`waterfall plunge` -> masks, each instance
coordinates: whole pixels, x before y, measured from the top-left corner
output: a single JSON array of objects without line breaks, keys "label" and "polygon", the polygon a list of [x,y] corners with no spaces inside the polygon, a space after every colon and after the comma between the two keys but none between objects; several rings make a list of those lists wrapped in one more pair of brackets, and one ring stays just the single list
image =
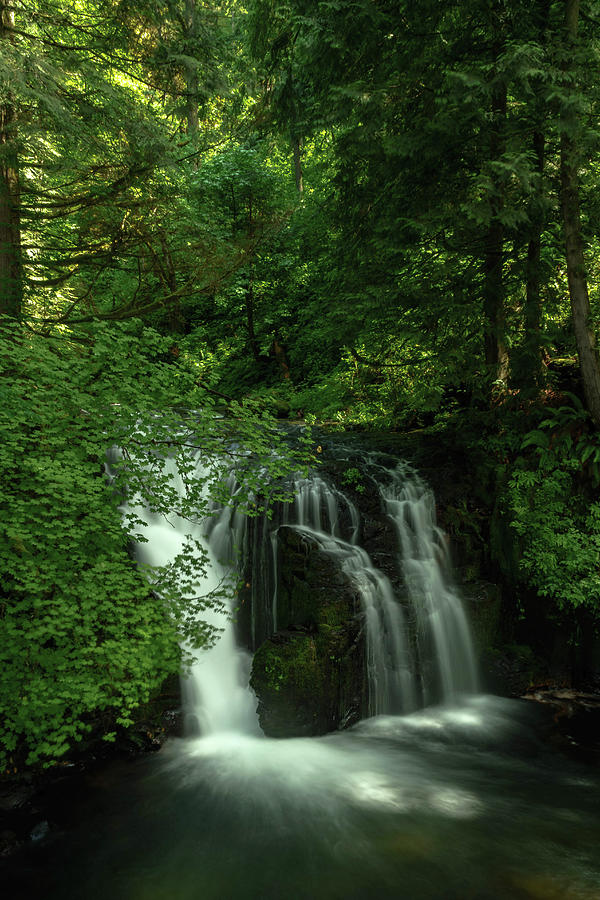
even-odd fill
[{"label": "waterfall plunge", "polygon": [[[169,522],[140,509],[148,524],[144,530],[148,543],[138,545],[138,559],[151,565],[165,565],[182,549],[186,533],[205,541],[211,562],[203,581],[194,586],[194,592],[205,594],[215,589],[231,567],[241,566],[250,558],[253,569],[253,586],[251,630],[255,646],[262,638],[258,631],[274,632],[288,623],[277,621],[277,532],[279,525],[288,525],[310,536],[351,581],[360,597],[365,623],[370,715],[408,713],[420,706],[420,698],[431,699],[419,668],[429,664],[436,672],[437,692],[445,702],[453,700],[458,693],[476,691],[476,669],[467,621],[459,597],[449,578],[450,569],[444,533],[435,525],[433,496],[420,479],[403,463],[392,469],[377,468],[385,474],[378,487],[386,510],[397,530],[401,565],[408,602],[400,603],[387,576],[374,565],[365,549],[359,546],[360,514],[349,498],[316,475],[294,482],[295,501],[291,504],[279,504],[253,528],[253,540],[249,542],[247,519],[231,506],[216,509],[206,524],[194,526],[174,515]],[[214,647],[201,651],[182,687],[187,731],[193,733],[258,733],[254,696],[248,685],[250,654],[236,646],[231,616],[209,611],[203,616],[222,631]],[[233,476],[228,484],[233,497],[237,489]],[[262,625],[257,624],[259,606],[264,608]],[[164,464],[178,478],[171,461]],[[411,635],[409,623],[414,620],[416,633]]]}]

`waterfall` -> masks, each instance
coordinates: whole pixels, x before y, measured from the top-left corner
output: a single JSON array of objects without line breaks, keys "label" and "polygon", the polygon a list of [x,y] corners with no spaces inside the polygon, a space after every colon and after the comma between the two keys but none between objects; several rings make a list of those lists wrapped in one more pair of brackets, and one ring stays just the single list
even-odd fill
[{"label": "waterfall", "polygon": [[400,557],[406,588],[417,619],[417,639],[423,659],[430,655],[437,670],[438,681],[442,699],[449,702],[459,693],[472,693],[479,689],[474,652],[469,627],[459,594],[452,583],[447,536],[436,524],[435,505],[433,493],[416,474],[401,462],[392,473],[390,485],[379,487],[387,510],[394,523],[398,534]]},{"label": "waterfall", "polygon": [[[199,594],[212,592],[233,570],[246,579],[250,597],[243,612],[249,622],[250,643],[254,649],[288,622],[278,620],[278,533],[281,526],[291,527],[311,538],[354,587],[361,604],[365,634],[369,715],[408,713],[433,700],[451,701],[457,694],[477,690],[476,669],[467,620],[458,594],[451,581],[446,538],[435,522],[433,493],[405,463],[392,468],[373,463],[371,471],[379,491],[383,509],[392,522],[398,538],[398,567],[404,587],[394,587],[389,577],[375,565],[364,546],[360,546],[361,516],[358,507],[346,495],[317,474],[293,481],[291,503],[274,503],[263,516],[251,522],[235,508],[235,496],[239,488],[233,474],[228,482],[231,505],[213,507],[211,516],[204,522],[193,526],[174,515],[169,522],[144,510],[146,543],[138,545],[138,559],[153,566],[171,561],[182,547],[187,533],[204,542],[211,562],[205,579],[192,588]],[[212,649],[201,650],[182,687],[188,733],[257,732],[256,699],[248,685],[251,655],[236,644],[233,616],[209,611],[205,616],[222,632]]]},{"label": "waterfall", "polygon": [[298,529],[310,535],[350,579],[358,591],[365,619],[366,630],[369,715],[410,712],[417,707],[414,677],[411,669],[404,613],[396,599],[389,579],[375,567],[366,551],[362,548],[304,525],[297,525]]},{"label": "waterfall", "polygon": [[[390,581],[373,563],[365,549],[357,545],[360,528],[360,516],[357,507],[342,493],[326,484],[323,479],[317,477],[296,483],[296,528],[311,536],[349,578],[358,591],[365,618],[366,631],[369,714],[409,712],[416,708],[416,695],[409,654],[404,613],[396,599]],[[341,537],[343,513],[347,514],[347,541]]]},{"label": "waterfall", "polygon": [[[255,711],[255,698],[248,685],[251,662],[250,654],[236,645],[233,619],[229,613],[208,608],[202,615],[203,619],[220,632],[213,646],[195,653],[197,660],[182,680],[182,693],[185,730],[187,734],[202,734],[228,731],[250,733],[259,731]],[[206,522],[192,523],[173,513],[168,520],[146,508],[137,506],[134,499],[130,507],[147,523],[142,530],[146,541],[136,544],[136,557],[140,563],[153,567],[168,565],[183,550],[188,535],[202,543],[208,556],[205,575],[189,588],[189,597],[204,596],[216,590],[228,576],[235,559],[243,543],[246,527],[246,518],[232,506],[224,507]],[[180,495],[184,494],[185,487],[172,460],[166,459],[164,465],[165,475],[173,480]],[[228,485],[233,495],[237,486],[232,476]],[[192,654],[193,648],[185,647]]]}]

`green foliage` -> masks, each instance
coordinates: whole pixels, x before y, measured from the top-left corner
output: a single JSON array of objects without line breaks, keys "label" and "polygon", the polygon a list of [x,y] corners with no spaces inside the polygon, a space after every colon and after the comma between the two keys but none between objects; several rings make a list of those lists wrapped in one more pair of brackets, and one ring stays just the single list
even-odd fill
[{"label": "green foliage", "polygon": [[[212,142],[219,144],[239,101],[237,35],[220,4],[194,4],[194,22],[189,24],[185,0],[159,4],[149,0],[136,4],[95,0],[79,2],[24,0],[13,7],[14,29],[4,28],[0,37],[0,105],[7,104],[9,128],[2,131],[0,155],[13,154],[21,188],[18,195],[23,267],[24,308],[29,317],[52,322],[102,316],[110,320],[128,315],[155,316],[163,327],[182,331],[186,303],[206,293],[244,261],[239,248],[226,240],[225,231],[198,183],[197,159],[209,156]],[[211,137],[199,146],[198,134],[182,136],[182,123],[194,109]]]},{"label": "green foliage", "polygon": [[520,568],[524,580],[542,596],[551,599],[558,608],[585,606],[597,611],[600,607],[600,573],[597,565],[600,554],[600,502],[588,503],[574,491],[573,467],[566,461],[557,461],[554,466],[541,468],[536,471],[517,470],[509,482],[508,501],[513,528],[519,539],[522,549]]},{"label": "green foliage", "polygon": [[[578,398],[541,416],[521,404],[551,381],[541,360],[574,353],[557,184],[564,138],[577,145],[588,278],[599,281],[598,38],[592,19],[582,18],[579,43],[566,47],[561,3],[422,2],[251,0],[247,8],[232,3],[21,0],[0,37],[0,189],[8,188],[18,226],[0,249],[0,269],[22,259],[24,329],[2,324],[1,347],[4,424],[0,425],[3,517],[1,625],[6,747],[35,761],[53,759],[101,717],[107,737],[179,662],[178,639],[200,646],[213,637],[202,623],[203,608],[223,597],[195,598],[197,544],[191,536],[175,564],[150,572],[151,592],[130,559],[129,542],[144,533],[135,508],[123,520],[117,505],[126,492],[158,515],[201,520],[210,498],[226,502],[221,473],[235,465],[243,484],[238,500],[253,515],[268,482],[274,495],[283,491],[280,476],[306,459],[306,446],[290,447],[273,425],[271,410],[342,426],[412,428],[455,415],[483,456],[485,483],[508,483],[503,501],[521,550],[521,578],[560,607],[597,604],[597,489],[600,485],[600,440]],[[504,342],[512,366],[508,379],[497,380],[490,343]],[[101,474],[109,447],[119,446],[110,489]],[[174,458],[188,490],[181,496],[167,460]],[[205,477],[195,476],[198,452],[207,460]],[[592,290],[591,326],[598,323],[597,297]],[[361,488],[352,468],[345,483]],[[13,311],[0,292],[0,310]]]},{"label": "green foliage", "polygon": [[[196,596],[206,556],[192,536],[174,563],[148,571],[152,591],[128,551],[133,537],[143,542],[141,504],[166,518],[175,513],[195,523],[207,515],[212,497],[230,502],[221,484],[227,471],[236,467],[241,482],[240,507],[254,514],[258,509],[254,498],[305,458],[304,450],[284,443],[271,416],[250,404],[233,404],[216,412],[212,398],[196,386],[194,369],[177,362],[169,352],[172,342],[133,320],[126,325],[96,325],[84,334],[41,337],[5,319],[0,325],[0,380],[4,414],[0,428],[0,570],[2,574],[0,601],[0,765],[4,767],[11,756],[30,764],[57,759],[94,724],[111,734],[114,721],[126,727],[133,712],[181,662],[178,640],[199,648],[214,638],[214,631],[201,620],[204,608],[222,602],[223,596]],[[109,485],[103,468],[108,448],[117,446],[122,454],[112,462],[113,480]],[[164,465],[166,457],[174,457],[187,489],[181,497],[172,470]],[[138,504],[123,515],[118,506],[125,491]],[[205,463],[204,476],[196,476],[198,455]]]},{"label": "green foliage", "polygon": [[596,498],[599,483],[600,437],[590,426],[589,416],[576,396],[568,395],[573,405],[549,409],[537,428],[530,430],[522,440],[521,447],[529,455],[517,458],[507,489],[506,500],[512,528],[517,536],[521,550],[520,571],[525,581],[541,595],[552,600],[559,609],[584,606],[597,611],[600,607],[600,501]]},{"label": "green foliage", "polygon": [[364,492],[365,488],[360,470],[355,467],[350,467],[342,473],[341,480],[343,484],[353,487],[356,491],[360,493]]}]

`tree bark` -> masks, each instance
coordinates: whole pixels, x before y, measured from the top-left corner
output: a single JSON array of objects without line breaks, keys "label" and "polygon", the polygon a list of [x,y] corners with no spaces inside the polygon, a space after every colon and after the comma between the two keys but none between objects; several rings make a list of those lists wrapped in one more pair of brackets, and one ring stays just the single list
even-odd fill
[{"label": "tree bark", "polygon": [[[250,267],[249,277],[245,293],[246,322],[248,334],[248,339],[253,356],[256,362],[260,364],[261,358],[259,344],[256,335],[254,317],[255,306],[254,285],[254,267],[252,263]],[[248,198],[248,233],[251,238],[254,234],[253,201],[251,192]]]},{"label": "tree bark", "polygon": [[[197,65],[186,62],[185,67],[186,93],[186,131],[192,140],[196,140],[199,130],[199,115],[198,104],[199,82]],[[186,54],[191,57],[197,30],[197,17],[196,0],[185,0],[185,30],[184,34],[186,45]],[[200,166],[200,160],[197,155],[193,160],[196,167]]]},{"label": "tree bark", "polygon": [[258,341],[256,337],[254,322],[254,290],[253,281],[251,277],[246,289],[245,294],[246,322],[248,334],[248,339],[253,357],[258,364],[261,360],[261,356]]},{"label": "tree bark", "polygon": [[[561,202],[563,218],[568,283],[573,325],[586,403],[589,412],[596,425],[600,427],[600,365],[595,332],[591,322],[591,313],[584,256],[584,246],[581,225],[577,150],[575,136],[577,125],[576,113],[571,105],[564,110],[564,128],[561,138]],[[574,46],[577,38],[579,10],[579,0],[566,0],[566,14],[565,19],[567,48]],[[565,59],[571,59],[573,54],[565,53]]]},{"label": "tree bark", "polygon": [[292,134],[291,141],[293,153],[294,171],[295,181],[297,190],[301,195],[303,191],[303,178],[301,154],[301,150],[300,139],[296,136]]},{"label": "tree bark", "polygon": [[[530,199],[528,212],[530,224],[526,268],[526,295],[524,307],[524,317],[525,339],[524,343],[525,359],[524,385],[534,393],[538,392],[542,379],[541,306],[541,257],[542,235],[546,220],[544,201],[545,134],[546,102],[543,92],[534,88],[532,148],[535,160],[535,171],[537,178],[537,188]],[[531,27],[533,39],[542,46],[546,43],[547,32],[549,23],[551,0],[537,0],[531,11]]]},{"label": "tree bark", "polygon": [[[9,100],[0,105],[0,313],[16,318],[21,315],[23,285],[22,279],[21,234],[20,211],[20,190],[16,133],[16,120],[14,108]],[[11,40],[14,26],[14,11],[5,4],[0,2],[0,43]]]},{"label": "tree bark", "polygon": [[284,347],[277,334],[275,334],[272,341],[270,352],[278,364],[281,370],[283,378],[287,380],[290,379],[289,361]]},{"label": "tree bark", "polygon": [[162,266],[159,275],[165,283],[168,291],[172,298],[169,302],[167,309],[169,331],[174,334],[183,334],[185,330],[185,325],[181,308],[181,299],[177,292],[177,275],[172,255],[170,251],[164,231],[160,230],[159,237],[162,253]]},{"label": "tree bark", "polygon": [[[540,294],[541,262],[541,239],[544,217],[539,196],[532,199],[529,210],[530,226],[530,234],[527,253],[526,280],[526,295],[524,313],[525,339],[525,347],[527,354],[527,371],[525,383],[535,390],[539,387],[542,371],[541,344],[541,298]],[[533,132],[533,147],[536,159],[536,170],[541,186],[544,166],[545,144],[544,134],[539,129]]]},{"label": "tree bark", "polygon": [[[486,362],[494,380],[506,384],[508,379],[509,361],[505,330],[504,288],[503,275],[504,249],[504,228],[499,217],[502,207],[501,185],[497,183],[494,187],[497,195],[491,199],[491,220],[485,240],[485,254],[483,266],[484,278],[484,345]],[[490,159],[497,159],[501,157],[504,149],[504,130],[507,98],[505,85],[499,84],[494,87],[492,94],[492,122],[489,141]]]}]

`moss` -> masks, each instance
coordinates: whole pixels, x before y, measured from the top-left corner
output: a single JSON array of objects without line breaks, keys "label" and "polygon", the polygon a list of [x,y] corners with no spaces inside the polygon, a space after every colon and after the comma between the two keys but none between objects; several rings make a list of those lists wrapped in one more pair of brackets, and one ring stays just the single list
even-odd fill
[{"label": "moss", "polygon": [[517,534],[511,527],[507,516],[499,504],[497,504],[492,516],[490,524],[490,540],[491,558],[500,571],[505,582],[512,587],[516,587],[519,581],[518,575],[520,568],[521,551]]},{"label": "moss", "polygon": [[285,643],[265,642],[257,653],[257,670],[261,667],[264,674],[264,684],[269,691],[278,692],[284,689],[293,688],[296,693],[306,693],[317,687],[321,674],[316,651],[315,640],[313,636],[305,634],[299,634],[292,637]]},{"label": "moss", "polygon": [[364,647],[357,635],[340,625],[335,627],[325,624],[312,633],[294,631],[282,632],[262,644],[254,658],[251,683],[259,699],[258,710],[262,728],[269,735],[278,737],[322,734],[358,719],[364,710],[366,699],[363,695],[364,687]]},{"label": "moss", "polygon": [[279,634],[275,640],[268,640],[259,648],[254,658],[251,683],[259,699],[259,715],[264,732],[273,736],[305,735],[320,732],[318,721],[321,710],[313,698],[322,700],[326,693],[323,675],[317,656],[314,636],[304,633]]}]

